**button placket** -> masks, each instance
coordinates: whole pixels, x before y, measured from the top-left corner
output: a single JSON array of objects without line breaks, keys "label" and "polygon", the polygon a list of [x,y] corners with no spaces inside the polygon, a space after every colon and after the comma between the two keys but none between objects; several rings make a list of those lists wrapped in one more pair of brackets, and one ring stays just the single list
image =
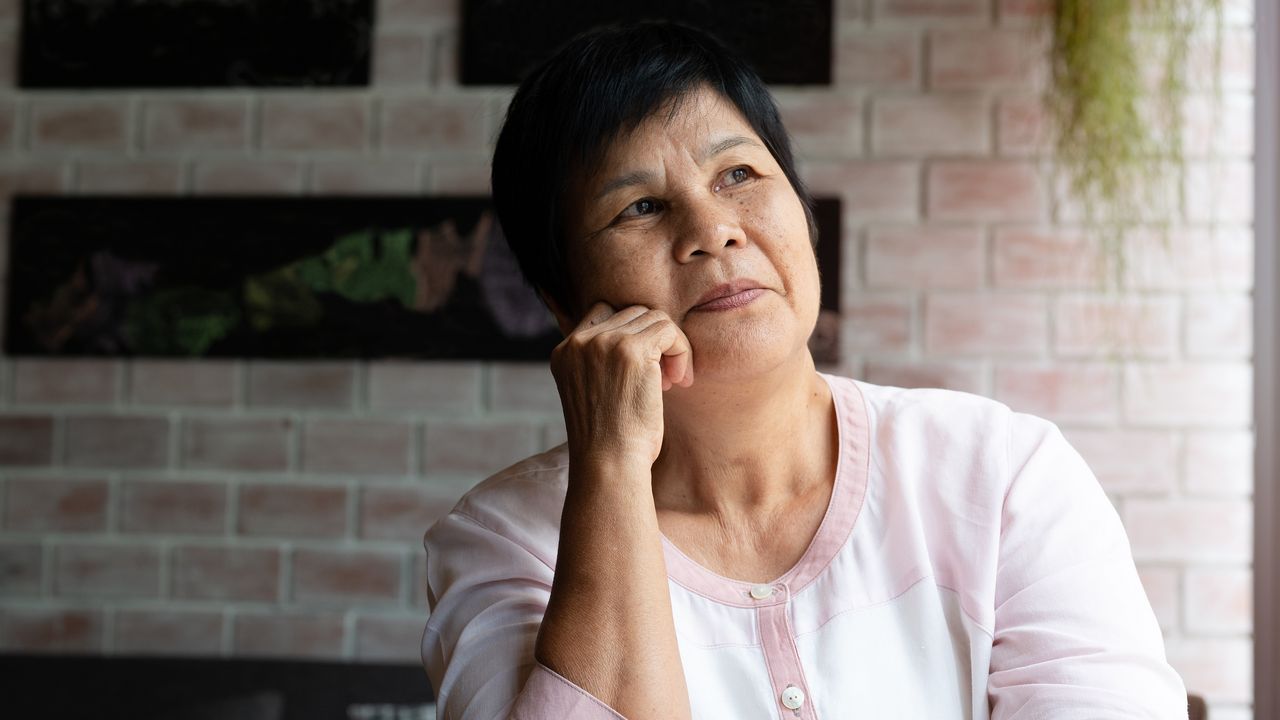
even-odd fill
[{"label": "button placket", "polygon": [[774,586],[767,600],[758,599],[757,616],[766,663],[773,686],[774,697],[784,718],[794,717],[803,720],[818,720],[812,705],[808,700],[806,692],[807,683],[791,630],[788,614],[790,590],[785,582]]}]

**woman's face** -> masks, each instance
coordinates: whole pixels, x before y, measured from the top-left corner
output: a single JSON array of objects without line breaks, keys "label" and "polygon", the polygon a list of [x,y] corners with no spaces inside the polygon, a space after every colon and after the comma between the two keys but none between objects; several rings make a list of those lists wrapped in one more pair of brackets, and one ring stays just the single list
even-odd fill
[{"label": "woman's face", "polygon": [[[611,145],[596,173],[580,181],[567,206],[568,268],[579,313],[602,300],[617,310],[635,304],[666,312],[682,329],[692,345],[696,376],[769,369],[808,349],[806,343],[816,323],[819,307],[819,276],[804,209],[780,166],[735,106],[710,89],[700,89],[683,98],[674,116],[662,109]],[[720,285],[745,282],[761,289],[749,303],[728,309],[698,307],[701,298]],[[578,320],[559,313],[562,325],[571,330]]]}]

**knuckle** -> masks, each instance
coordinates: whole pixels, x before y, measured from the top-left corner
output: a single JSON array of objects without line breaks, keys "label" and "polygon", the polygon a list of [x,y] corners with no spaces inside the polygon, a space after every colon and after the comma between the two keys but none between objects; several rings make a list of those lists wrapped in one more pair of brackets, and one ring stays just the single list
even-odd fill
[{"label": "knuckle", "polygon": [[645,355],[644,339],[636,335],[625,335],[618,340],[613,347],[613,351],[616,356],[632,361],[642,359]]}]

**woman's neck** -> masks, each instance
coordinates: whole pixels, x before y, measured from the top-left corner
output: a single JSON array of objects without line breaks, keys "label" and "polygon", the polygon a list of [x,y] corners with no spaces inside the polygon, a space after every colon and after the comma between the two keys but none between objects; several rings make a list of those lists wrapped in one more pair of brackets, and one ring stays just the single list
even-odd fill
[{"label": "woman's neck", "polygon": [[817,374],[808,348],[796,360],[745,381],[739,376],[720,383],[711,378],[697,377],[690,388],[675,387],[665,395],[665,423],[663,449],[653,467],[654,498],[658,509],[697,514],[713,513],[725,517],[743,517],[780,508],[821,483],[831,483],[837,450],[833,401],[827,383]]}]

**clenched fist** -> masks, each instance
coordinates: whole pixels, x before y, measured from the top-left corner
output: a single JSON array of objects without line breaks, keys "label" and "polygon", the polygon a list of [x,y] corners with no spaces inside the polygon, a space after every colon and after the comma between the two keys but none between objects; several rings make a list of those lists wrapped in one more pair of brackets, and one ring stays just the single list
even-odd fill
[{"label": "clenched fist", "polygon": [[676,385],[687,387],[693,383],[692,349],[686,336],[666,313],[637,305],[615,311],[609,304],[599,301],[590,307],[581,322],[551,353],[551,368],[562,402],[571,460],[633,464],[648,471],[661,451],[663,435],[663,392]]}]

